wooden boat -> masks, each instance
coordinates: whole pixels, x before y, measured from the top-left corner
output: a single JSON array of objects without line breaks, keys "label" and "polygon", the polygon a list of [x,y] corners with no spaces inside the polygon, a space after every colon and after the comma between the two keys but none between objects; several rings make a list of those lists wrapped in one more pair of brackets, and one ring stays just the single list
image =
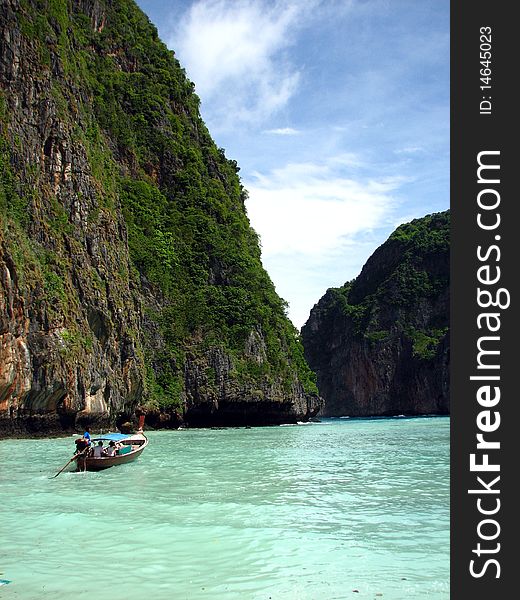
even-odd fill
[{"label": "wooden boat", "polygon": [[142,431],[128,435],[116,433],[109,433],[92,438],[92,448],[100,441],[108,443],[113,440],[119,447],[114,456],[107,456],[95,457],[89,454],[84,458],[80,456],[76,457],[77,470],[80,471],[86,470],[91,471],[96,471],[105,469],[114,466],[131,462],[137,459],[148,445],[148,440]]}]

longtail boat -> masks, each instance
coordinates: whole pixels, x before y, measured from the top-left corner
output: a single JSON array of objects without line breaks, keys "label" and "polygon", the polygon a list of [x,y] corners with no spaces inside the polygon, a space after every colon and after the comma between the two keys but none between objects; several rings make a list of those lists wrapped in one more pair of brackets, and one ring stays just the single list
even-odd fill
[{"label": "longtail boat", "polygon": [[[53,477],[57,477],[61,473],[71,464],[75,463],[77,471],[96,471],[103,470],[110,467],[131,462],[137,459],[148,445],[148,440],[143,431],[145,416],[140,414],[137,432],[132,434],[112,433],[104,434],[91,439],[91,443],[88,447],[85,437],[76,440],[76,452],[69,460]],[[94,449],[97,444],[103,446],[106,441],[112,448],[105,447],[100,456],[95,455]]]},{"label": "longtail boat", "polygon": [[[131,462],[137,459],[148,445],[148,440],[142,431],[132,434],[109,433],[92,437],[92,450],[85,456],[78,455],[75,461],[77,465],[78,470],[96,471],[105,469],[114,466]],[[97,458],[91,454],[93,449],[100,441],[104,443],[109,443],[112,441],[118,446],[115,455],[111,456],[103,455]]]}]

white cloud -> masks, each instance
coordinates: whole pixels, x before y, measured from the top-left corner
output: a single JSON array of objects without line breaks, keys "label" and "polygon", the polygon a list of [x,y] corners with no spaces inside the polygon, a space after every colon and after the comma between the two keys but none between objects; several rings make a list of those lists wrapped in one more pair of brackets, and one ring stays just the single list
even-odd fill
[{"label": "white cloud", "polygon": [[286,128],[278,128],[265,130],[264,133],[277,135],[288,136],[297,135],[301,132],[293,128],[289,127],[284,127]]},{"label": "white cloud", "polygon": [[427,151],[422,147],[420,146],[408,146],[406,147],[400,148],[395,150],[394,153],[397,154],[412,154],[423,153]]},{"label": "white cloud", "polygon": [[279,3],[269,6],[260,0],[246,0],[242,2],[230,2],[223,0],[200,0],[191,6],[174,29],[168,40],[169,45],[174,48],[190,79],[195,82],[196,89],[213,130],[237,120],[255,122],[262,121],[286,105],[298,86],[300,72],[288,61],[285,50],[292,44],[294,31],[311,2],[301,4]]},{"label": "white cloud", "polygon": [[[299,253],[319,261],[344,250],[357,234],[380,227],[389,217],[397,202],[392,194],[405,180],[399,176],[382,179],[353,179],[345,174],[345,155],[319,163],[307,163],[289,164],[266,175],[255,173],[255,180],[245,183],[249,193],[247,208],[253,226],[260,235],[265,258],[275,255]],[[355,162],[352,155],[350,161]]]},{"label": "white cloud", "polygon": [[263,261],[280,295],[289,302],[289,317],[299,329],[307,319],[311,307],[331,285],[338,286],[358,275],[361,267],[375,249],[394,227],[400,203],[397,197],[401,186],[409,181],[398,174],[391,177],[362,177],[361,173],[369,172],[371,167],[354,154],[345,153],[317,162],[291,163],[265,174],[257,173],[246,184],[249,194],[247,208],[251,223],[261,237]]}]

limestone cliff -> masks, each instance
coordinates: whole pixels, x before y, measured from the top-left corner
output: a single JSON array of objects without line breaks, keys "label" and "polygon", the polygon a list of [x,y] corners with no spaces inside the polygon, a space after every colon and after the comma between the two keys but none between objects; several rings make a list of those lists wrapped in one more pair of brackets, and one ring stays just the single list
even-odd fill
[{"label": "limestone cliff", "polygon": [[444,414],[449,412],[449,211],[431,215],[401,226],[371,256],[356,279],[340,288],[329,289],[313,309],[302,331],[306,359],[317,375],[319,390],[325,401],[323,415],[376,416],[389,415]]},{"label": "limestone cliff", "polygon": [[285,316],[285,306],[262,267],[258,240],[247,219],[237,165],[215,146],[198,112],[198,98],[173,53],[160,42],[155,28],[131,0],[2,0],[0,50],[0,431],[6,433],[65,431],[87,424],[109,427],[144,410],[150,423],[173,427],[185,421],[193,425],[275,423],[309,418],[319,410],[320,400],[296,332]]}]

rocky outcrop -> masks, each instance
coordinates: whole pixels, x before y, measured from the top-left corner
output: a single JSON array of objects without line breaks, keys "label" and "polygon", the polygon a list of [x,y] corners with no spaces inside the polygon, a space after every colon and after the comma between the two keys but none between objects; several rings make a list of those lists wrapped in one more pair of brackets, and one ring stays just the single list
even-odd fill
[{"label": "rocky outcrop", "polygon": [[44,430],[56,432],[82,421],[104,426],[117,415],[136,406],[142,394],[143,359],[135,353],[140,315],[139,301],[128,277],[114,278],[113,272],[130,271],[124,222],[119,214],[100,206],[100,187],[88,159],[88,151],[75,132],[90,126],[85,116],[74,110],[65,115],[60,102],[80,100],[83,92],[67,78],[61,76],[58,95],[57,78],[63,74],[57,57],[51,53],[51,68],[42,69],[39,44],[23,34],[24,13],[20,2],[10,1],[0,6],[3,34],[0,44],[0,84],[3,104],[2,179],[3,201],[0,236],[2,279],[0,296],[0,428],[11,433]]},{"label": "rocky outcrop", "polygon": [[[188,424],[193,426],[224,425],[236,425],[293,423],[297,421],[306,421],[317,414],[321,405],[316,397],[306,394],[300,382],[294,382],[289,390],[284,389],[279,381],[260,386],[257,381],[248,384],[239,383],[233,376],[233,364],[228,355],[218,349],[214,349],[210,354],[201,360],[193,356],[189,356],[186,365],[185,377],[186,381],[187,407],[185,418]],[[256,355],[260,361],[262,355]]]},{"label": "rocky outcrop", "polygon": [[198,100],[176,59],[158,39],[156,30],[133,3],[116,0],[75,0],[46,7],[36,0],[6,0],[0,4],[1,35],[0,40],[0,432],[7,434],[62,432],[85,425],[109,427],[147,411],[151,423],[168,426],[189,424],[267,423],[304,419],[316,413],[321,405],[307,365],[300,362],[298,346],[270,280],[261,267],[257,239],[246,218],[236,164],[215,147],[198,113]]},{"label": "rocky outcrop", "polygon": [[330,289],[314,307],[302,331],[306,359],[317,375],[319,390],[326,402],[322,414],[330,416],[379,416],[388,415],[447,414],[449,408],[449,211],[428,216],[399,227],[385,243],[374,252],[356,279],[341,288]]}]

